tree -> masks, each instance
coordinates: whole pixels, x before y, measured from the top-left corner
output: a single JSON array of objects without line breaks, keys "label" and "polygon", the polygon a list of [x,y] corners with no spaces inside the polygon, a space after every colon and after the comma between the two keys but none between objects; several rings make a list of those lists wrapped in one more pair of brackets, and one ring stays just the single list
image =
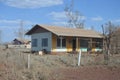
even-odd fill
[{"label": "tree", "polygon": [[103,47],[104,59],[106,63],[107,64],[108,64],[109,58],[109,54],[111,54],[112,50],[111,45],[113,42],[112,41],[114,32],[116,31],[117,27],[109,21],[109,22],[104,25],[102,25],[103,37]]},{"label": "tree", "polygon": [[112,54],[119,53],[120,53],[120,26],[116,26],[115,28],[116,28],[112,35],[111,42],[111,52]]},{"label": "tree", "polygon": [[65,8],[65,12],[68,19],[68,23],[70,27],[79,28],[84,28],[84,22],[83,17],[82,13],[81,15],[79,11],[75,10],[74,9],[74,0],[71,0],[71,2],[69,6],[68,4]]},{"label": "tree", "polygon": [[2,30],[0,30],[0,44],[2,44]]},{"label": "tree", "polygon": [[20,26],[17,32],[15,32],[17,36],[20,40],[24,40],[24,37],[25,31],[23,27],[23,21],[20,21]]}]

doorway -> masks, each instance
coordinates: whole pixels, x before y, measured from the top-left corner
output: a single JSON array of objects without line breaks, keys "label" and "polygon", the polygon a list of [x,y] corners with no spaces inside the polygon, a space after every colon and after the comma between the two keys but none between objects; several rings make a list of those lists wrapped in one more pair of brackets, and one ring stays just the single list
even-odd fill
[{"label": "doorway", "polygon": [[75,51],[76,51],[76,39],[75,37],[72,41],[72,50]]}]

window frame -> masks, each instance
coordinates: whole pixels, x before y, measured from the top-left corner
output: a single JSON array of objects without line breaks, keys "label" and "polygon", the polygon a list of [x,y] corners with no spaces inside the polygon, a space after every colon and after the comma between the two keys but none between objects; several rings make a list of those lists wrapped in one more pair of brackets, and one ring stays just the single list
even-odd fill
[{"label": "window frame", "polygon": [[44,47],[48,47],[48,38],[42,38],[41,40],[42,40],[41,42],[41,46]]},{"label": "window frame", "polygon": [[89,44],[89,40],[82,38],[84,39],[80,39],[80,47],[83,48],[88,48]]},{"label": "window frame", "polygon": [[[66,48],[66,38],[62,37],[57,37],[56,44],[57,48]],[[59,40],[59,44],[58,42]]]},{"label": "window frame", "polygon": [[37,47],[38,46],[37,42],[38,44],[38,39],[32,39],[32,47]]}]

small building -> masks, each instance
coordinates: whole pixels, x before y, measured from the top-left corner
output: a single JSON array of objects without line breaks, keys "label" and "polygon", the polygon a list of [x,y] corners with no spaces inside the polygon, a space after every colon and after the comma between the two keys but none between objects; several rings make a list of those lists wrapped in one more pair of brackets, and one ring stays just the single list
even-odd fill
[{"label": "small building", "polygon": [[29,44],[31,43],[31,41],[26,39],[21,39],[15,38],[12,42],[12,44],[16,45]]},{"label": "small building", "polygon": [[103,40],[103,36],[99,33],[95,31],[91,30],[89,30],[74,28],[59,27],[53,26],[39,25],[35,25],[32,29],[27,32],[26,35],[31,35],[32,47],[31,46],[32,51],[39,51],[44,49],[48,51],[49,52],[53,53],[66,52],[79,51],[81,49],[82,52],[95,51],[101,51],[102,49]]},{"label": "small building", "polygon": [[10,43],[12,44],[8,44],[8,48],[29,48],[30,50],[31,46],[31,41],[26,39],[20,39],[16,38]]},{"label": "small building", "polygon": [[16,38],[12,41],[12,44],[16,45],[20,45],[25,43],[21,40]]}]

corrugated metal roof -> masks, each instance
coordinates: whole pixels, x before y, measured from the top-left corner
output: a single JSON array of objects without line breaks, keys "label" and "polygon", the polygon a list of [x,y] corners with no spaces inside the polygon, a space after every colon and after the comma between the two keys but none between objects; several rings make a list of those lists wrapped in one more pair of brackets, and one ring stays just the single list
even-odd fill
[{"label": "corrugated metal roof", "polygon": [[81,37],[89,37],[102,38],[103,36],[99,33],[95,31],[91,30],[87,30],[83,29],[74,28],[60,27],[55,26],[41,25],[36,25],[47,30],[59,36],[68,36]]}]

